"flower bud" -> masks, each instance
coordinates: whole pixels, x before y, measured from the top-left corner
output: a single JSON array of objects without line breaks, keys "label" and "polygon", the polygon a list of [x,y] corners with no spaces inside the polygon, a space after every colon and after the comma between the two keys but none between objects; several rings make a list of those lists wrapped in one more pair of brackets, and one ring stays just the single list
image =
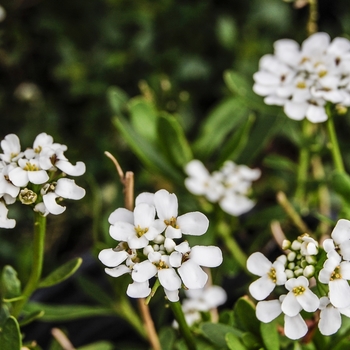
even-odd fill
[{"label": "flower bud", "polygon": [[287,278],[288,279],[296,277],[294,276],[294,272],[292,270],[286,269],[285,271]]},{"label": "flower bud", "polygon": [[306,278],[310,278],[314,275],[315,271],[315,267],[313,265],[309,265],[304,268],[303,274]]},{"label": "flower bud", "polygon": [[305,271],[301,268],[296,269],[298,270],[294,270],[294,275],[297,277],[301,276],[302,274],[303,276],[303,271]]},{"label": "flower bud", "polygon": [[291,249],[295,251],[300,250],[301,246],[301,242],[300,242],[296,240],[294,240],[291,245]]},{"label": "flower bud", "polygon": [[291,243],[290,241],[285,239],[284,241],[283,239],[282,245],[282,249],[285,250],[289,249],[291,247]]},{"label": "flower bud", "polygon": [[294,252],[290,252],[287,257],[288,261],[294,261],[296,257],[296,253]]}]

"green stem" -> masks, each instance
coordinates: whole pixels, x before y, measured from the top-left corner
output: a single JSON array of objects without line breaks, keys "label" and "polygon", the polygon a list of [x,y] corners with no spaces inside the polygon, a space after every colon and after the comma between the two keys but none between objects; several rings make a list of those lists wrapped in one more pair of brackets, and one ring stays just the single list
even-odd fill
[{"label": "green stem", "polygon": [[245,272],[248,272],[246,265],[247,257],[236,241],[231,232],[230,228],[226,223],[222,222],[220,222],[217,226],[217,232],[219,235],[224,241],[225,245],[231,253],[234,258],[241,267]]},{"label": "green stem", "polygon": [[342,158],[336,133],[332,116],[330,111],[330,107],[326,108],[328,116],[327,125],[328,132],[330,140],[331,145],[330,146],[331,151],[334,163],[335,166],[338,171],[343,173],[346,171],[345,170]]},{"label": "green stem", "polygon": [[175,318],[178,323],[180,331],[189,349],[190,350],[196,350],[197,348],[193,337],[190,329],[185,319],[180,302],[169,302],[170,308],[171,308]]},{"label": "green stem", "polygon": [[41,277],[44,255],[44,249],[46,229],[46,218],[39,213],[35,212],[34,231],[33,250],[33,254],[32,269],[27,283],[24,289],[22,294],[22,298],[14,305],[13,316],[18,317],[23,307],[26,303],[34,291],[37,289],[39,281]]},{"label": "green stem", "polygon": [[306,185],[308,177],[308,172],[310,161],[310,153],[309,148],[307,144],[308,137],[310,132],[308,122],[307,120],[303,120],[302,124],[303,144],[300,150],[299,157],[299,163],[297,177],[297,187],[295,195],[296,200],[299,204],[302,209],[306,206],[305,196],[306,190]]}]

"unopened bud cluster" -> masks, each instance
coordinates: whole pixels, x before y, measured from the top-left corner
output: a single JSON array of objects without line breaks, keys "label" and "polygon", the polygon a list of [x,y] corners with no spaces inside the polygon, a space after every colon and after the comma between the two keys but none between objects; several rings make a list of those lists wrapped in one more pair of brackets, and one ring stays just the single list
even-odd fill
[{"label": "unopened bud cluster", "polygon": [[317,262],[318,247],[318,243],[306,233],[305,233],[292,242],[285,240],[282,245],[282,248],[287,251],[286,254],[287,259],[285,272],[287,277],[287,279],[294,278],[301,276],[305,276],[306,278],[310,278],[314,276],[315,270],[315,266]]}]

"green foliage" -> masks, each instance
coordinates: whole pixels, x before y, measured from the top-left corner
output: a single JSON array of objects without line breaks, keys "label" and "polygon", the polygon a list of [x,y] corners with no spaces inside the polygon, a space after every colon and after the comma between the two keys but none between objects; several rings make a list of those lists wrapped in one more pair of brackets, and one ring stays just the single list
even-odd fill
[{"label": "green foliage", "polygon": [[21,350],[22,344],[20,329],[17,321],[13,316],[9,316],[3,325],[0,331],[0,341],[1,349],[4,350]]},{"label": "green foliage", "polygon": [[42,280],[39,284],[39,288],[44,288],[49,287],[62,282],[71,276],[75,273],[82,263],[82,259],[80,258],[75,258],[61,266],[55,270],[48,276]]},{"label": "green foliage", "polygon": [[17,273],[12,266],[6,265],[3,269],[2,271],[0,289],[1,293],[0,294],[3,300],[4,299],[8,299],[8,300],[16,298],[20,296],[21,294],[21,283],[17,276]]}]

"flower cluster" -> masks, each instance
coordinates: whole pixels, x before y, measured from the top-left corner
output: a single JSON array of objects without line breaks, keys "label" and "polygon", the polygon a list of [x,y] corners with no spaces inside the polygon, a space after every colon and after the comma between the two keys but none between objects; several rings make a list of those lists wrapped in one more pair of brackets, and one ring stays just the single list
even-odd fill
[{"label": "flower cluster", "polygon": [[32,147],[22,151],[19,138],[14,134],[7,135],[1,142],[1,147],[4,153],[0,153],[0,228],[13,228],[16,220],[7,218],[8,211],[7,206],[18,200],[23,204],[32,206],[35,211],[40,212],[44,215],[51,213],[57,215],[65,211],[65,207],[57,203],[57,200],[66,199],[81,199],[85,194],[85,190],[75,184],[74,180],[66,178],[66,175],[79,176],[85,172],[85,164],[82,162],[77,162],[75,166],[69,162],[63,153],[67,150],[67,146],[53,142],[53,138],[45,133],[41,133],[36,138]]},{"label": "flower cluster", "polygon": [[[293,242],[285,241],[282,247],[286,250],[286,254],[279,257],[272,264],[261,252],[254,253],[247,259],[247,267],[250,272],[261,277],[250,285],[249,290],[252,296],[259,301],[256,308],[256,315],[259,320],[266,323],[270,322],[282,313],[284,314],[284,329],[286,336],[292,339],[298,339],[304,336],[308,330],[307,324],[300,314],[302,310],[309,312],[319,312],[318,325],[320,332],[324,335],[330,335],[336,333],[341,326],[341,314],[350,317],[350,221],[342,219],[338,221],[331,235],[332,238],[326,239],[323,243],[323,249],[319,247],[317,241],[305,234]],[[276,300],[263,300],[269,296],[276,286],[284,286],[287,291]],[[315,289],[315,294],[311,289]]]},{"label": "flower cluster", "polygon": [[222,261],[222,251],[216,246],[195,246],[191,248],[187,241],[177,242],[175,240],[181,239],[183,234],[197,236],[202,235],[207,231],[209,224],[207,217],[199,212],[192,212],[178,216],[178,201],[176,195],[164,190],[160,190],[155,193],[142,193],[136,199],[136,204],[133,212],[123,208],[116,209],[109,217],[110,229],[110,234],[112,238],[119,242],[115,248],[105,249],[100,252],[98,257],[103,264],[107,266],[105,270],[110,276],[117,277],[127,273],[131,275],[132,280],[127,289],[127,295],[136,298],[147,297],[151,291],[149,281],[152,277],[157,277],[165,292],[168,299],[173,302],[179,300],[179,290],[183,284],[188,289],[198,289],[203,288],[209,278],[201,267],[215,267],[220,265]]},{"label": "flower cluster", "polygon": [[328,118],[325,109],[327,101],[341,107],[350,106],[350,41],[344,38],[336,38],[331,42],[328,33],[315,33],[305,40],[300,47],[295,41],[288,39],[277,40],[274,44],[274,55],[269,54],[262,57],[259,64],[259,71],[254,74],[254,84],[253,89],[258,95],[265,96],[265,104],[283,106],[286,114],[290,119],[301,120],[305,118],[314,123],[324,122]]},{"label": "flower cluster", "polygon": [[[186,322],[190,327],[202,321],[202,313],[206,313],[215,308],[225,303],[227,299],[227,295],[225,291],[222,287],[214,285],[206,286],[201,289],[194,289],[185,291],[186,298],[182,300],[182,304],[181,306],[185,316]],[[175,320],[173,324],[175,328],[179,325]]]},{"label": "flower cluster", "polygon": [[223,211],[234,216],[238,216],[247,212],[252,209],[255,204],[247,195],[251,188],[252,182],[260,177],[261,173],[259,169],[251,169],[244,165],[237,165],[231,161],[226,161],[220,170],[210,174],[201,161],[197,160],[192,160],[185,166],[185,171],[189,177],[185,181],[186,188],[192,193],[196,195],[203,195],[211,202],[218,202]]}]

